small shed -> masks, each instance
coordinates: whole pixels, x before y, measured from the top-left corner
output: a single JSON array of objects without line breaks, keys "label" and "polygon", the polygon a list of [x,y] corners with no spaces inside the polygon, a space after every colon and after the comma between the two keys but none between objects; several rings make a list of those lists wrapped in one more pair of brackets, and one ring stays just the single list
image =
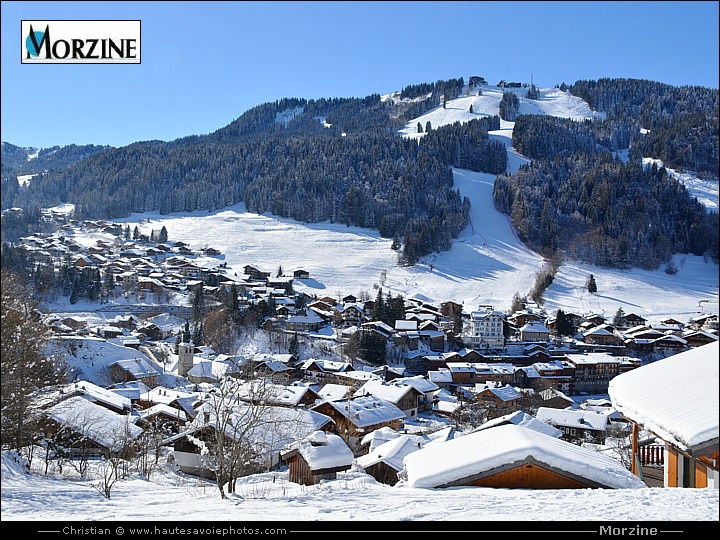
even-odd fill
[{"label": "small shed", "polygon": [[281,459],[289,464],[289,481],[304,485],[314,485],[319,483],[323,480],[335,479],[338,472],[347,470],[351,468],[354,457],[353,453],[340,436],[322,431],[317,430],[308,437],[297,442],[287,450],[281,453]]}]

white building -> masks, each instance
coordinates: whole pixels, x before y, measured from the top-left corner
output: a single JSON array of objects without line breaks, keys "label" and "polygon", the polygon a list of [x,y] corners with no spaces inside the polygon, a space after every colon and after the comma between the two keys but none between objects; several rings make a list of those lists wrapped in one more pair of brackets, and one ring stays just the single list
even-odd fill
[{"label": "white building", "polygon": [[481,311],[473,311],[470,316],[470,323],[468,331],[465,337],[465,341],[468,347],[472,349],[500,349],[504,347],[505,342],[503,328],[504,321],[503,314],[490,308],[486,308]]}]

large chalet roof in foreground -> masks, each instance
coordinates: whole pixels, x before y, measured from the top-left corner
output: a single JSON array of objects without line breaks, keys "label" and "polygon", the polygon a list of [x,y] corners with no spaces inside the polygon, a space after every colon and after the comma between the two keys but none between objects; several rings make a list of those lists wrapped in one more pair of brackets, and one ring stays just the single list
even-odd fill
[{"label": "large chalet roof in foreground", "polygon": [[[665,441],[691,453],[699,451],[706,447],[718,444],[720,399],[719,380],[719,345],[716,341],[643,366],[617,376],[610,381],[608,392],[615,408],[626,418],[640,425]],[[668,392],[669,387],[675,391]]]},{"label": "large chalet roof in foreground", "polygon": [[469,485],[473,482],[525,464],[531,464],[576,480],[588,486],[599,488],[645,488],[645,484],[617,461],[600,453],[524,427],[508,424],[468,434],[439,444],[429,445],[406,456],[403,474],[407,487],[426,488],[438,488]]}]

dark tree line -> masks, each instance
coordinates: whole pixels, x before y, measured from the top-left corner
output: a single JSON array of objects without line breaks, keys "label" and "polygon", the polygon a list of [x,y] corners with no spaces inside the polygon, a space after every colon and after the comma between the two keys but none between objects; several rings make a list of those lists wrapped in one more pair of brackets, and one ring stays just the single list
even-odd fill
[{"label": "dark tree line", "polygon": [[627,125],[633,133],[630,144],[631,156],[660,158],[667,167],[689,170],[718,177],[718,154],[719,113],[718,89],[695,86],[674,86],[646,80],[620,78],[616,79],[604,78],[596,81],[580,80],[568,88],[571,93],[587,101],[594,110],[606,112],[606,118],[610,123]]},{"label": "dark tree line", "polygon": [[673,253],[707,254],[718,261],[718,213],[711,213],[689,193],[683,184],[668,175],[664,168],[644,167],[636,161],[620,162],[607,153],[593,154],[578,153],[568,157],[537,161],[522,167],[516,174],[497,176],[494,189],[494,200],[497,208],[510,216],[521,238],[540,253],[551,255],[560,250],[569,258],[607,267],[656,269],[658,265],[668,261]]}]

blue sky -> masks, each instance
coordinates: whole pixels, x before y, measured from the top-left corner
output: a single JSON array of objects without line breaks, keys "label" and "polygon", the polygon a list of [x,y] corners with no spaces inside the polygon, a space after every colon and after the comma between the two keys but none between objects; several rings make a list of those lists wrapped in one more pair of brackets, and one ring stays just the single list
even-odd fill
[{"label": "blue sky", "polygon": [[[645,79],[676,85],[695,85],[718,88],[718,2],[524,2],[175,2],[28,2],[2,1],[1,140],[21,146],[45,147],[75,143],[119,146],[150,139],[171,140],[188,135],[209,133],[224,126],[254,106],[285,97],[362,97],[374,93],[388,93],[412,84],[481,74],[493,85],[501,79],[531,82],[544,88],[588,78],[619,77]],[[138,19],[142,21],[141,65],[25,65],[20,63],[20,20],[69,20]]]}]

